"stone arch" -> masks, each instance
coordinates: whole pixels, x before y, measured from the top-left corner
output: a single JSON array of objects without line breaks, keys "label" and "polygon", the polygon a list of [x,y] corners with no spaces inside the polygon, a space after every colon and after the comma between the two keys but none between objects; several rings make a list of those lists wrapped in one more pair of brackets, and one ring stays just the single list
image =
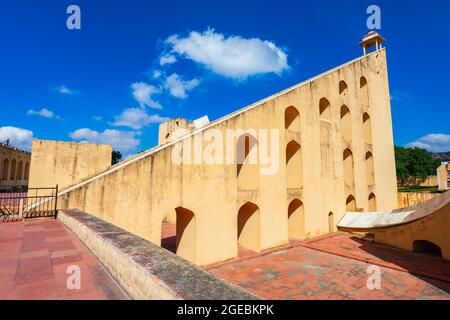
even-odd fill
[{"label": "stone arch", "polygon": [[324,97],[320,99],[319,104],[319,109],[320,119],[323,120],[331,121],[331,105],[329,101]]},{"label": "stone arch", "polygon": [[296,198],[289,203],[288,210],[288,236],[293,238],[300,239],[305,239],[305,224],[304,209],[303,202]]},{"label": "stone arch", "polygon": [[16,161],[14,158],[11,162],[10,179],[11,180],[16,180]]},{"label": "stone arch", "polygon": [[195,263],[196,261],[196,244],[197,240],[196,235],[196,218],[194,212],[185,208],[180,206],[175,209],[176,213],[176,254],[180,256],[185,259]]},{"label": "stone arch", "polygon": [[374,193],[370,193],[369,197],[368,198],[369,207],[369,211],[373,212],[377,211],[376,197]]},{"label": "stone arch", "polygon": [[344,150],[343,155],[344,180],[345,184],[349,186],[353,186],[354,184],[354,164],[353,155],[352,151],[348,148]]},{"label": "stone arch", "polygon": [[363,76],[360,79],[360,97],[361,105],[367,107],[369,106],[369,91],[367,79]]},{"label": "stone arch", "polygon": [[258,252],[261,250],[261,239],[260,228],[261,230],[260,212],[259,207],[255,204],[251,202],[248,202],[241,206],[238,212],[237,219],[237,238],[238,246],[251,250]]},{"label": "stone arch", "polygon": [[368,186],[372,186],[375,184],[374,173],[374,164],[372,152],[368,151],[365,156],[366,170],[366,178]]},{"label": "stone arch", "polygon": [[357,210],[356,200],[353,195],[349,195],[346,200],[346,211],[349,212],[356,212]]},{"label": "stone arch", "polygon": [[17,173],[17,180],[22,180],[23,176],[23,162],[21,161],[18,162]]},{"label": "stone arch", "polygon": [[257,139],[252,135],[248,133],[242,135],[237,139],[236,148],[237,170],[237,182],[238,188],[242,189],[253,190],[257,189],[259,185],[259,168],[257,150]]},{"label": "stone arch", "polygon": [[8,178],[9,162],[9,160],[8,159],[4,159],[2,167],[2,180],[7,180]]},{"label": "stone arch", "polygon": [[372,135],[371,120],[370,116],[366,111],[363,115],[363,125],[364,143],[367,144],[372,144]]},{"label": "stone arch", "polygon": [[288,130],[296,132],[300,132],[301,126],[300,118],[300,114],[298,110],[293,106],[290,106],[286,108],[285,113],[285,129]]},{"label": "stone arch", "polygon": [[349,108],[345,105],[342,105],[341,108],[340,112],[341,124],[341,131],[342,135],[346,140],[351,141],[352,139],[352,131],[351,120],[351,116]]},{"label": "stone arch", "polygon": [[302,161],[302,150],[300,145],[296,141],[292,140],[287,144],[286,149],[286,178],[287,188],[298,188],[302,187],[303,183]]},{"label": "stone arch", "polygon": [[348,92],[348,86],[344,80],[341,80],[339,83],[339,94],[342,95],[346,95]]},{"label": "stone arch", "polygon": [[412,242],[413,252],[418,253],[426,254],[435,256],[443,258],[442,257],[442,251],[440,247],[436,244],[430,241],[426,240],[416,240]]},{"label": "stone arch", "polygon": [[29,179],[29,162],[26,162],[24,172],[24,179],[27,180]]},{"label": "stone arch", "polygon": [[328,215],[328,223],[329,233],[331,233],[335,231],[334,220],[334,214],[333,212],[329,212]]}]

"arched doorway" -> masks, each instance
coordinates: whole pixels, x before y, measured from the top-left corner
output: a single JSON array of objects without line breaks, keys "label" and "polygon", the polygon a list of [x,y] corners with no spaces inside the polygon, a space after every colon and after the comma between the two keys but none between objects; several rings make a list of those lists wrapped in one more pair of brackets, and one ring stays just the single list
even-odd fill
[{"label": "arched doorway", "polygon": [[340,114],[341,118],[341,131],[342,135],[347,141],[351,141],[352,139],[351,117],[349,108],[345,105],[344,104],[341,108]]},{"label": "arched doorway", "polygon": [[184,258],[185,259],[195,263],[196,261],[196,223],[195,214],[191,211],[187,209],[179,206],[176,210],[176,254]]},{"label": "arched doorway", "polygon": [[237,219],[237,238],[238,246],[254,251],[258,252],[261,250],[260,235],[260,214],[258,206],[255,203],[248,202],[239,208]]},{"label": "arched doorway", "polygon": [[296,132],[300,132],[301,127],[299,111],[294,107],[293,106],[289,106],[285,111],[285,129],[288,130]]},{"label": "arched doorway", "polygon": [[374,165],[373,156],[371,152],[367,152],[365,157],[366,161],[366,178],[368,186],[372,186],[375,184],[374,177]]},{"label": "arched doorway", "polygon": [[290,202],[288,209],[288,236],[292,238],[299,239],[305,239],[305,231],[304,210],[303,203],[299,199],[295,199]]},{"label": "arched doorway", "polygon": [[23,162],[21,161],[19,161],[17,169],[17,180],[22,180],[23,174]]},{"label": "arched doorway", "polygon": [[341,95],[345,95],[343,96],[347,95],[348,89],[348,87],[345,81],[341,80],[339,83],[339,94]]},{"label": "arched doorway", "polygon": [[442,252],[440,247],[434,243],[426,240],[416,240],[414,241],[413,242],[413,252],[418,253],[430,255],[440,257],[442,257]]},{"label": "arched doorway", "polygon": [[24,175],[24,179],[27,180],[29,179],[29,164],[28,161],[25,165]]},{"label": "arched doorway", "polygon": [[301,146],[295,141],[290,141],[286,147],[286,176],[287,188],[301,188],[303,184],[302,159],[302,153]]},{"label": "arched doorway", "polygon": [[237,184],[239,189],[253,190],[257,189],[259,184],[259,168],[257,150],[257,139],[253,135],[249,134],[242,134],[238,139],[236,145],[237,174]]}]

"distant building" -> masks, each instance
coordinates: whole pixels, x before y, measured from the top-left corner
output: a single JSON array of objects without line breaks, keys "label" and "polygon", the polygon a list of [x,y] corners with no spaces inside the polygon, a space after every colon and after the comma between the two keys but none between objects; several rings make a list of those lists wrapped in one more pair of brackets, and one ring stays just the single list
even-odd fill
[{"label": "distant building", "polygon": [[450,189],[450,162],[443,162],[442,161],[441,166],[439,166],[437,170],[438,184],[439,190],[441,191]]},{"label": "distant building", "polygon": [[0,191],[15,191],[26,190],[28,185],[29,169],[31,158],[31,153],[11,146],[7,143],[0,143]]}]

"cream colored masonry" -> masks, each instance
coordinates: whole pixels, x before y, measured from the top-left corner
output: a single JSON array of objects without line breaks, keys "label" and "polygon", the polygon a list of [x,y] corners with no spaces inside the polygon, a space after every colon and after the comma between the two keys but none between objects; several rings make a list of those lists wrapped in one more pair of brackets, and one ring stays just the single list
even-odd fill
[{"label": "cream colored masonry", "polygon": [[[259,251],[286,244],[290,237],[303,239],[334,231],[337,223],[347,211],[388,211],[397,207],[395,165],[386,59],[386,53],[384,49],[354,60],[230,114],[174,141],[158,146],[114,166],[61,192],[61,208],[77,208],[94,215],[160,245],[162,220],[176,216],[177,228],[177,254],[199,265],[211,264],[236,257],[240,246]],[[279,130],[280,170],[274,175],[260,175],[258,165],[214,164],[207,165],[173,164],[170,151],[179,143],[211,128],[219,129],[224,135],[227,129]],[[258,144],[257,138],[247,135],[238,139],[245,139],[249,145]],[[32,163],[32,170],[39,170],[39,164]],[[56,153],[47,157],[59,157]]]}]

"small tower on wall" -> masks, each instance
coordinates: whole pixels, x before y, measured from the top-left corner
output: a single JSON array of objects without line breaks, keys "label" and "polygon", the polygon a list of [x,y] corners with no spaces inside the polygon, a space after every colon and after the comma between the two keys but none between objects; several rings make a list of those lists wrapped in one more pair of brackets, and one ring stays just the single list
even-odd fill
[{"label": "small tower on wall", "polygon": [[360,42],[360,46],[362,46],[364,55],[366,55],[368,51],[368,49],[372,47],[373,46],[375,46],[375,51],[377,51],[381,49],[382,48],[382,44],[385,40],[380,34],[375,31],[371,31],[363,37],[362,41]]}]

